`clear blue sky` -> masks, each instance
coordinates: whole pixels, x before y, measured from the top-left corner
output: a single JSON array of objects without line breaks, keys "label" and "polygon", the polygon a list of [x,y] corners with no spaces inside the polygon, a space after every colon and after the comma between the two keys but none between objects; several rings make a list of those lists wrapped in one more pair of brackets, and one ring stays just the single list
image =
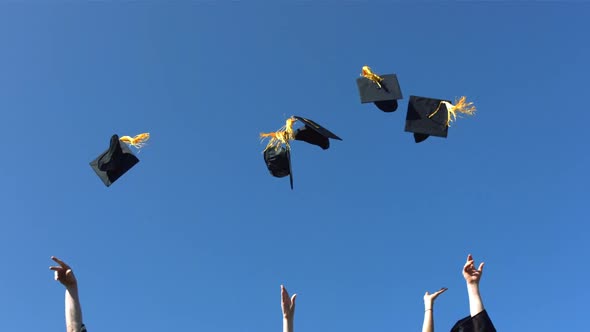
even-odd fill
[{"label": "clear blue sky", "polygon": [[[2,158],[1,174],[0,245],[4,269],[0,278],[0,330],[5,331],[63,331],[63,288],[52,279],[50,255],[56,255],[72,265],[79,279],[84,316],[90,331],[162,331],[269,332],[281,330],[280,283],[298,294],[296,331],[418,331],[422,325],[424,291],[450,287],[435,303],[436,331],[446,331],[469,311],[461,268],[468,252],[486,263],[482,284],[484,303],[499,331],[560,331],[584,329],[588,292],[588,147],[585,133],[590,122],[588,99],[590,3],[531,2],[423,3],[328,1],[287,3],[173,2],[4,2],[0,4],[0,94]],[[264,163],[258,133],[276,130],[290,114],[311,118],[343,138],[326,151],[301,142],[293,144],[294,192],[289,189],[288,180],[270,177]],[[409,95],[453,99],[464,94],[476,103],[478,114],[454,122],[447,139],[433,137],[417,145],[403,127]],[[141,162],[110,188],[105,187],[87,164],[107,148],[111,134],[130,135],[148,131],[153,137],[139,156]],[[371,105],[361,105],[354,81],[365,63],[379,73],[397,73],[405,97],[396,113],[384,114]]]}]

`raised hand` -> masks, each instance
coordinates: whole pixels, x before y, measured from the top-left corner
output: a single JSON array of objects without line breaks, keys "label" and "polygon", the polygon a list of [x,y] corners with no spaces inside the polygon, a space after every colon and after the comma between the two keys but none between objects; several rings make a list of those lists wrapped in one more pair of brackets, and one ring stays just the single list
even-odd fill
[{"label": "raised hand", "polygon": [[73,287],[77,286],[77,281],[71,268],[71,267],[56,257],[52,256],[51,259],[56,262],[60,266],[51,266],[50,269],[55,272],[55,280],[60,282],[62,284],[67,288]]},{"label": "raised hand", "polygon": [[295,308],[295,301],[297,294],[295,294],[290,298],[288,293],[286,289],[282,284],[281,286],[281,300],[282,298],[281,304],[283,315],[285,319],[292,320],[294,316]]},{"label": "raised hand", "polygon": [[435,299],[441,294],[445,292],[445,291],[449,289],[444,287],[438,291],[434,293],[430,294],[428,293],[430,292],[426,292],[424,296],[424,304],[426,309],[432,309],[434,302]]},{"label": "raised hand", "polygon": [[471,254],[469,254],[466,262],[463,269],[463,276],[468,284],[479,284],[483,271],[484,263],[482,262],[477,269],[475,267],[474,260]]}]

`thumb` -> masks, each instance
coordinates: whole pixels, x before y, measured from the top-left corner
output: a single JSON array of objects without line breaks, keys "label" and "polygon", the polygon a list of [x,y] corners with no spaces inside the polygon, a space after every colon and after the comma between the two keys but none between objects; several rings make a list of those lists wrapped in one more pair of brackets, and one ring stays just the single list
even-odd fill
[{"label": "thumb", "polygon": [[478,268],[478,271],[481,272],[483,271],[484,263],[483,261],[482,264],[481,262]]},{"label": "thumb", "polygon": [[295,305],[295,301],[297,296],[297,294],[294,294],[291,299],[292,304],[293,306]]}]

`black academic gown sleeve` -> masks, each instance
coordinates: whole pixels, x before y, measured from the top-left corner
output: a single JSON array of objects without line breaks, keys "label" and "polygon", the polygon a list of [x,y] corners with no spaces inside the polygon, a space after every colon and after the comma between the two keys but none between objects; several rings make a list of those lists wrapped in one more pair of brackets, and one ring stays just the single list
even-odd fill
[{"label": "black academic gown sleeve", "polygon": [[451,332],[497,332],[486,310],[484,310],[473,317],[469,316],[464,318],[458,321],[452,328]]}]

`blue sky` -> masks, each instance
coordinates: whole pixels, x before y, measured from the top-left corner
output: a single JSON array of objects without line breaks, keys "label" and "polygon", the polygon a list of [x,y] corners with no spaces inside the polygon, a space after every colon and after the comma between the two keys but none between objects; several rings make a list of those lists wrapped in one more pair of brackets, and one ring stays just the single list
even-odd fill
[{"label": "blue sky", "polygon": [[[499,331],[559,331],[583,329],[586,310],[588,264],[588,149],[583,136],[590,119],[587,104],[590,47],[588,41],[590,4],[578,2],[425,2],[421,3],[332,1],[267,3],[261,2],[4,2],[0,3],[0,91],[2,162],[0,249],[5,259],[0,286],[1,330],[63,331],[63,288],[52,280],[50,255],[57,255],[73,266],[79,280],[85,321],[91,331],[280,331],[280,283],[297,294],[296,331],[418,331],[422,323],[424,291],[448,287],[435,306],[436,330],[444,331],[470,312],[461,269],[468,252],[487,263],[481,285],[485,305]],[[291,114],[311,118],[343,138],[326,150],[300,142],[293,143],[294,192],[289,189],[288,180],[270,177],[264,163],[258,133],[277,130]],[[453,123],[447,139],[433,137],[417,145],[403,127],[409,95],[453,99],[464,94],[476,103],[478,113]],[[111,134],[132,135],[150,131],[150,143],[139,155],[141,162],[109,189],[102,184],[87,164],[107,148]],[[384,114],[370,104],[361,105],[354,81],[365,63],[379,73],[397,73],[404,96],[396,113]]]}]

